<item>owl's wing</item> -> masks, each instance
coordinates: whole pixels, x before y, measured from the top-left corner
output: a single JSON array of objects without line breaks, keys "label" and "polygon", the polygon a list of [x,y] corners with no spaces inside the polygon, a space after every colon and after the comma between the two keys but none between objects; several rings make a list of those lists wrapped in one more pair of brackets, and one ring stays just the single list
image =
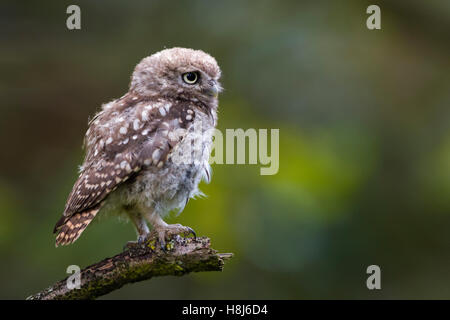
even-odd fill
[{"label": "owl's wing", "polygon": [[[192,110],[192,105],[186,102],[176,102],[176,104],[144,103],[135,106],[125,121],[116,126],[112,131],[108,131],[112,136],[100,136],[87,152],[87,156],[81,173],[69,195],[63,216],[57,223],[53,231],[56,232],[74,215],[98,208],[106,197],[123,183],[133,177],[144,168],[149,166],[162,167],[167,159],[172,149],[183,139],[186,132],[192,125],[195,114]],[[91,126],[92,135],[96,132]]]}]

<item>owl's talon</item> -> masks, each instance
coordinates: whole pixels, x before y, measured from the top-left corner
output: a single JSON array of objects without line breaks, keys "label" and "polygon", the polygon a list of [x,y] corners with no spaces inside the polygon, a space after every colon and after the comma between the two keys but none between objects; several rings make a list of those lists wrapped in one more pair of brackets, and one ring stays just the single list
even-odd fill
[{"label": "owl's talon", "polygon": [[143,234],[139,235],[136,241],[129,241],[124,245],[123,250],[124,251],[134,247],[143,245],[147,239],[148,235],[149,234]]},{"label": "owl's talon", "polygon": [[166,240],[171,240],[174,238],[179,241],[180,234],[184,234],[186,237],[191,234],[196,238],[196,234],[194,230],[193,229],[189,227],[183,226],[180,224],[174,224],[172,225],[168,225],[157,227],[154,230],[158,238],[161,249],[165,252],[167,251],[166,244],[167,246]]},{"label": "owl's talon", "polygon": [[147,235],[139,235],[138,240],[137,238],[137,243],[139,244],[143,244],[145,241],[147,237]]},{"label": "owl's talon", "polygon": [[192,234],[194,239],[198,238],[197,237],[195,232],[192,228],[188,227],[185,228],[187,228],[189,233],[186,233],[186,237],[187,236],[190,234]]}]

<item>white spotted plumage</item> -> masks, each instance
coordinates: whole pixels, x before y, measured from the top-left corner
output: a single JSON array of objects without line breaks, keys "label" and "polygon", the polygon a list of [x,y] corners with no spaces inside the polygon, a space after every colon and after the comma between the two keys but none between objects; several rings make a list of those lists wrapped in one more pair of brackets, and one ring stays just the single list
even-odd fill
[{"label": "white spotted plumage", "polygon": [[[129,92],[120,98],[103,105],[102,109],[91,121],[85,137],[86,156],[78,178],[68,199],[63,215],[56,225],[54,231],[58,232],[56,245],[69,244],[76,240],[99,211],[122,214],[126,214],[134,224],[140,237],[145,236],[149,232],[144,219],[151,223],[155,229],[161,230],[176,227],[164,223],[161,218],[172,209],[182,209],[190,198],[199,193],[198,184],[203,177],[209,181],[210,169],[208,162],[212,140],[212,133],[217,117],[217,93],[220,89],[220,70],[214,58],[201,51],[179,48],[164,50],[142,60],[137,66],[133,74]],[[183,72],[198,72],[201,80],[194,87],[183,83],[181,79]],[[164,236],[158,231],[160,241],[164,242]]]}]

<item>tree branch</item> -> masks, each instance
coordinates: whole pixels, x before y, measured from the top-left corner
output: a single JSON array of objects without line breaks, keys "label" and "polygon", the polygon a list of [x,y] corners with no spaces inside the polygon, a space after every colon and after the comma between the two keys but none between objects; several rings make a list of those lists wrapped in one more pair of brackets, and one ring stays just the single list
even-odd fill
[{"label": "tree branch", "polygon": [[191,272],[212,271],[222,271],[225,261],[232,257],[231,253],[220,254],[210,247],[210,238],[183,238],[178,236],[167,243],[165,252],[160,248],[156,239],[152,237],[140,245],[136,244],[128,247],[125,251],[111,258],[107,258],[80,271],[81,279],[80,289],[67,289],[67,277],[44,290],[27,298],[29,300],[60,300],[83,299],[94,299],[118,289],[126,284],[146,280],[156,276],[173,275],[180,276]]}]

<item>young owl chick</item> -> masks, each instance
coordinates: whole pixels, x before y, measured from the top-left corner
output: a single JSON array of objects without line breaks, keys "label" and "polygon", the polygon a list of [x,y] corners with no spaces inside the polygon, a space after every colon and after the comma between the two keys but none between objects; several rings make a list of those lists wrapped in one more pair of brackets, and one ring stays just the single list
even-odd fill
[{"label": "young owl chick", "polygon": [[129,91],[124,96],[102,106],[102,110],[91,120],[85,138],[86,156],[79,176],[68,198],[63,215],[54,228],[56,235],[56,246],[71,244],[77,239],[99,211],[126,215],[133,222],[138,234],[138,240],[143,240],[149,232],[147,222],[151,223],[163,246],[168,236],[181,233],[194,233],[191,228],[178,225],[169,225],[161,219],[173,209],[182,210],[190,198],[199,194],[198,185],[202,178],[209,181],[210,173],[209,159],[213,130],[217,121],[218,93],[222,90],[219,81],[221,72],[214,58],[202,51],[182,48],[173,48],[161,51],[143,59],[136,67],[132,75]]}]

